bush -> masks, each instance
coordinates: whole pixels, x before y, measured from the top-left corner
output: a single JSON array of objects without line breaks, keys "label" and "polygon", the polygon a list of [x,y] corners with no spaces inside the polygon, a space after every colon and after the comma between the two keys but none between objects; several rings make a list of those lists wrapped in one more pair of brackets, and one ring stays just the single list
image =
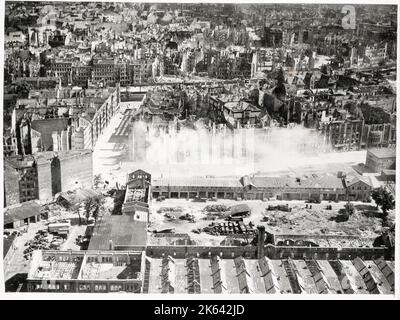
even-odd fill
[{"label": "bush", "polygon": [[377,206],[381,207],[382,213],[382,219],[386,219],[389,210],[391,210],[395,208],[395,201],[393,195],[383,187],[381,187],[374,190],[373,190],[371,195]]},{"label": "bush", "polygon": [[339,209],[338,214],[334,219],[337,222],[344,222],[348,221],[351,215],[354,214],[355,210],[354,206],[352,203],[348,202],[344,207],[344,208]]}]

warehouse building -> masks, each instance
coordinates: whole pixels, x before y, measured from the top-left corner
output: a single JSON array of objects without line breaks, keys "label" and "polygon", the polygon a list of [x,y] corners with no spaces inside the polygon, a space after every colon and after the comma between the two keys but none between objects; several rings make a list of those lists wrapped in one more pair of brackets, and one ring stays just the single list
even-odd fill
[{"label": "warehouse building", "polygon": [[281,200],[307,200],[314,199],[338,201],[342,201],[346,200],[346,185],[344,180],[340,176],[324,175],[321,176],[315,174],[301,177],[253,177],[245,176],[239,179],[235,178],[183,178],[179,177],[173,178],[161,178],[152,180],[152,193],[153,199],[163,195],[167,198],[196,198],[194,197],[207,198],[233,199],[260,200],[274,198]]},{"label": "warehouse building", "polygon": [[16,228],[33,223],[40,221],[41,207],[35,200],[33,200],[6,207],[4,210],[4,229],[10,228],[11,229]]},{"label": "warehouse building", "polygon": [[373,170],[374,172],[379,173],[386,169],[395,169],[396,159],[396,148],[375,148],[373,149],[368,149],[366,159],[366,166]]}]

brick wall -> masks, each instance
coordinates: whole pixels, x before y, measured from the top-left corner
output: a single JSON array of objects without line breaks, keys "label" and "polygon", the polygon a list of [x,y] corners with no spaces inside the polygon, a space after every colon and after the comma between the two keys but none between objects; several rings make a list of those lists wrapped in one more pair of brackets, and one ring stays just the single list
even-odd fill
[{"label": "brick wall", "polygon": [[146,255],[157,258],[161,258],[163,254],[168,254],[175,258],[185,258],[188,256],[199,256],[199,258],[205,258],[209,257],[209,254],[213,255],[221,255],[222,253],[222,258],[231,258],[239,256],[244,256],[248,258],[256,258],[257,247],[250,246],[248,247],[221,246],[209,247],[211,246],[147,246],[146,251]]}]

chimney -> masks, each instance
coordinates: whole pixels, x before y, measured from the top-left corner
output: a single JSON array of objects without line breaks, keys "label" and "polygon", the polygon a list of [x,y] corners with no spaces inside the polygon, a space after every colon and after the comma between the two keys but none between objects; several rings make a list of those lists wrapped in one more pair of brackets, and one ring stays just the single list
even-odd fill
[{"label": "chimney", "polygon": [[110,238],[109,243],[109,250],[114,250],[113,242]]},{"label": "chimney", "polygon": [[264,250],[265,232],[265,227],[263,226],[259,226],[257,227],[258,231],[258,235],[257,252],[257,258],[259,259],[263,257],[264,257]]}]

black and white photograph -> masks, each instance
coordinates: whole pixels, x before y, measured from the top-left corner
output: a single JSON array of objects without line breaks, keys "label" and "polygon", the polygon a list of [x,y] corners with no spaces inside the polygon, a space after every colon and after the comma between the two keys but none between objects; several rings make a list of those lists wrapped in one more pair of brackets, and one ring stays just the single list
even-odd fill
[{"label": "black and white photograph", "polygon": [[[353,3],[301,2],[232,2],[62,1],[6,1],[2,4],[1,49],[3,176],[3,234],[2,293],[16,299],[24,295],[36,300],[54,296],[130,297],[161,295],[166,298],[229,299],[236,296],[260,299],[326,296],[346,298],[374,295],[395,299],[396,204],[397,52],[398,5],[395,0],[384,4],[358,1]],[[240,315],[241,309],[233,304],[232,311]]]}]

